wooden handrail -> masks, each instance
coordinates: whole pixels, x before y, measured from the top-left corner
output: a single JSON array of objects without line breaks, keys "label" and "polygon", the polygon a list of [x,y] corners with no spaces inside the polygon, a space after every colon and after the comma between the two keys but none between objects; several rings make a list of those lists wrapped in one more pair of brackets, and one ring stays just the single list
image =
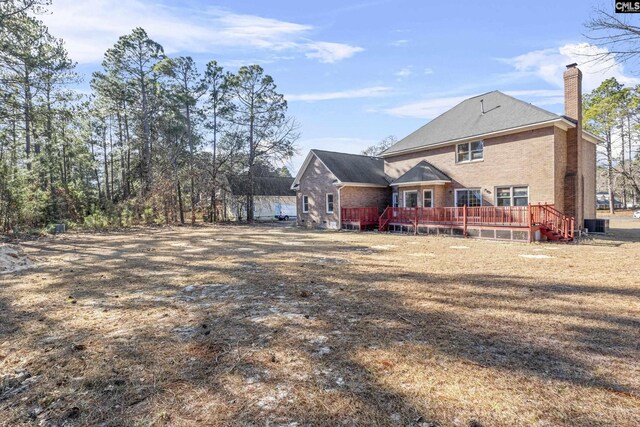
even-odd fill
[{"label": "wooden handrail", "polygon": [[541,225],[562,236],[566,240],[570,240],[574,238],[575,218],[565,215],[556,209],[553,204],[539,204],[530,206],[531,214],[531,220],[534,225]]},{"label": "wooden handrail", "polygon": [[524,206],[498,206],[464,207],[407,208],[387,207],[379,218],[379,230],[384,232],[389,223],[405,224],[414,226],[414,232],[420,224],[456,226],[462,227],[465,236],[469,227],[488,226],[529,228],[530,240],[533,230],[533,226],[542,225],[561,235],[567,240],[573,239],[575,218],[564,215],[551,204],[540,204]]}]

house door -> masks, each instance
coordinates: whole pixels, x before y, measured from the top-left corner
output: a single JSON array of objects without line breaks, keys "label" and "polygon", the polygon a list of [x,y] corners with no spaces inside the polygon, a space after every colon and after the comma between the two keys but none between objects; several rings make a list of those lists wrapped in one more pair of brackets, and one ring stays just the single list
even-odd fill
[{"label": "house door", "polygon": [[397,206],[398,208],[398,193],[393,193],[392,196],[392,207],[396,208]]},{"label": "house door", "polygon": [[413,190],[415,191],[405,191],[404,194],[404,207],[407,208],[416,208],[418,205],[417,191]]}]

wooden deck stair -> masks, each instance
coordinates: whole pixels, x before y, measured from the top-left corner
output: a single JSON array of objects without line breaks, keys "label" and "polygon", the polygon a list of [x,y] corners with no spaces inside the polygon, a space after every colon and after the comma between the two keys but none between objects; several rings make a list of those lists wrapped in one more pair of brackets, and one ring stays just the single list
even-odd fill
[{"label": "wooden deck stair", "polygon": [[572,241],[574,237],[575,219],[560,212],[552,205],[539,204],[530,206],[531,218],[532,225],[539,227],[542,235],[546,236],[549,241]]}]

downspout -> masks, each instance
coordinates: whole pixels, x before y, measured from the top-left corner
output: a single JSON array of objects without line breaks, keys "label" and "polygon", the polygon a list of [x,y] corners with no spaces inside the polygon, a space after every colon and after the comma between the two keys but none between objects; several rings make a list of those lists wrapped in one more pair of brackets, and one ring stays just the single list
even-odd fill
[{"label": "downspout", "polygon": [[341,201],[341,192],[342,186],[337,186],[338,202],[338,208],[339,206],[338,213],[338,229],[341,230],[342,230],[341,218],[341,212],[342,208]]}]

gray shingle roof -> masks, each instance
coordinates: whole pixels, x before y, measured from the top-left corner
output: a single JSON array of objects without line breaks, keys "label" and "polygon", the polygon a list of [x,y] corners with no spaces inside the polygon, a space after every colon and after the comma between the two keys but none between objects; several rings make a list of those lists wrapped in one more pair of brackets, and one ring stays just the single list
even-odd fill
[{"label": "gray shingle roof", "polygon": [[[291,177],[281,177],[266,176],[262,177],[254,177],[254,196],[295,196],[296,192],[290,188],[295,178]],[[246,195],[249,191],[248,175],[233,175],[228,177],[228,179],[232,195]]]},{"label": "gray shingle roof", "polygon": [[[562,118],[560,116],[530,104],[507,95],[499,91],[494,91],[467,99],[434,119],[406,137],[382,153],[383,156],[406,150],[429,146],[450,141],[547,121]],[[482,115],[481,100],[483,101],[485,113]]]},{"label": "gray shingle roof", "polygon": [[451,178],[431,164],[426,161],[422,161],[397,179],[392,182],[391,185],[395,185],[418,182],[439,181],[451,181]]},{"label": "gray shingle roof", "polygon": [[384,159],[377,157],[342,153],[313,149],[315,150],[311,150],[340,181],[344,183],[358,183],[388,186],[389,182],[384,171]]}]

